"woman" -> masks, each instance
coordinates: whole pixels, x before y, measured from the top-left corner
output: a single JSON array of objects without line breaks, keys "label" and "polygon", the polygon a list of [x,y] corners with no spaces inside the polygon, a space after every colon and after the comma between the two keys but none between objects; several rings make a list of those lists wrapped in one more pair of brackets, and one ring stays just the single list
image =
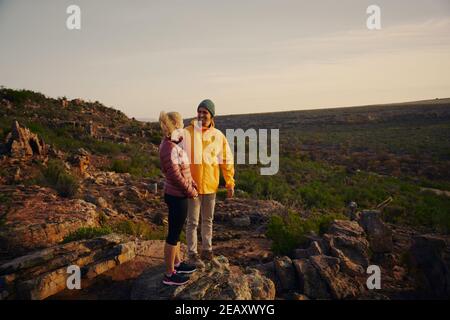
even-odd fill
[{"label": "woman", "polygon": [[182,262],[180,256],[180,234],[182,230],[187,216],[188,198],[194,198],[198,196],[197,187],[191,176],[189,162],[186,152],[178,145],[182,140],[182,133],[183,123],[181,115],[176,112],[165,113],[161,112],[159,120],[164,137],[159,149],[162,171],[165,176],[164,193],[164,198],[169,210],[168,221],[168,234],[166,241],[164,252],[166,267],[163,283],[169,285],[182,285],[188,282],[189,278],[185,275],[196,271],[196,267],[183,261]]}]

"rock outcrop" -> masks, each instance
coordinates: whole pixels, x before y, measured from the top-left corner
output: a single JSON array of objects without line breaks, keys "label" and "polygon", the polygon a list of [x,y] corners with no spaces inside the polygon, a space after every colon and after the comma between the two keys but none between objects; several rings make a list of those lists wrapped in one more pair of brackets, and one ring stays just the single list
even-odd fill
[{"label": "rock outcrop", "polygon": [[160,255],[163,251],[164,242],[159,240],[149,241],[130,241],[125,237],[114,234],[88,240],[77,241],[41,250],[15,259],[0,266],[0,299],[26,299],[41,300],[67,289],[67,279],[72,274],[68,272],[68,266],[79,266],[81,273],[81,287],[90,280],[120,265],[133,259],[138,255]]},{"label": "rock outcrop", "polygon": [[179,299],[188,300],[271,300],[275,298],[275,287],[273,282],[255,269],[248,268],[244,270],[238,267],[230,266],[227,258],[223,256],[218,256],[209,263],[206,264],[205,270],[199,271],[192,275],[189,284],[175,288],[162,285],[163,270],[159,269],[152,269],[141,275],[136,281],[132,290],[131,299],[138,300]]},{"label": "rock outcrop", "polygon": [[298,293],[311,299],[355,299],[364,293],[364,272],[369,264],[369,243],[362,227],[356,221],[334,220],[323,237],[312,236],[308,247],[295,250],[293,261],[288,257],[277,258],[274,262],[275,275],[283,291],[294,290]]},{"label": "rock outcrop", "polygon": [[14,121],[11,132],[8,135],[6,139],[6,151],[11,157],[21,159],[29,157],[38,156],[43,156],[46,152],[46,146],[42,139],[40,139],[37,135],[33,133],[27,128],[20,126],[19,121]]},{"label": "rock outcrop", "polygon": [[4,250],[13,254],[22,254],[31,250],[48,247],[56,244],[63,240],[69,233],[73,232],[82,227],[94,227],[99,225],[97,207],[92,204],[79,199],[66,199],[58,196],[50,189],[36,186],[34,187],[18,187],[12,195],[12,203],[20,203],[20,205],[10,209],[5,215],[2,227],[0,231],[0,249]]},{"label": "rock outcrop", "polygon": [[418,274],[418,285],[428,296],[428,298],[435,298],[450,297],[450,272],[449,268],[450,260],[450,253],[446,241],[440,237],[429,235],[422,235],[414,237],[412,245],[410,249],[410,254],[412,266]]},{"label": "rock outcrop", "polygon": [[90,153],[81,147],[80,149],[78,149],[76,154],[75,154],[70,158],[70,162],[83,174],[86,173],[90,163]]},{"label": "rock outcrop", "polygon": [[361,225],[364,229],[368,237],[369,242],[371,250],[375,253],[382,253],[391,252],[393,248],[392,235],[392,230],[381,220],[380,215],[380,211],[374,210],[363,210],[360,214],[359,221]]},{"label": "rock outcrop", "polygon": [[296,276],[294,268],[292,261],[289,257],[285,256],[274,260],[275,271],[276,275],[280,281],[280,283],[282,290],[288,290],[295,289],[297,286]]},{"label": "rock outcrop", "polygon": [[217,203],[215,211],[215,219],[219,222],[228,224],[235,227],[242,228],[247,227],[252,224],[261,224],[267,222],[271,215],[283,213],[286,209],[281,203],[273,200],[263,200],[243,199],[236,198],[232,199],[228,199],[225,201],[221,201]]}]

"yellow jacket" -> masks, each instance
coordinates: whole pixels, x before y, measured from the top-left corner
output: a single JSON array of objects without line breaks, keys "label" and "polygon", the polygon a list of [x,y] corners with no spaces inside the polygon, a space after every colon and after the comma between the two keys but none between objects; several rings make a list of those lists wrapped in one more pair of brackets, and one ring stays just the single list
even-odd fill
[{"label": "yellow jacket", "polygon": [[234,188],[235,184],[234,175],[234,170],[233,153],[232,153],[225,135],[219,130],[215,128],[213,120],[209,128],[203,129],[197,124],[197,120],[193,120],[190,125],[185,128],[183,141],[184,147],[188,154],[190,161],[190,168],[192,177],[197,185],[199,194],[209,194],[217,192],[219,184],[219,166],[225,179],[227,189]]}]

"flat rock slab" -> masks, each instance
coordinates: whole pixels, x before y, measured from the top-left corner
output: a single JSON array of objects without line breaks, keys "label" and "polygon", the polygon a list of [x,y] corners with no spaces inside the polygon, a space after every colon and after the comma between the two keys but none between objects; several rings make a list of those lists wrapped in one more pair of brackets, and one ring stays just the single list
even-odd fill
[{"label": "flat rock slab", "polygon": [[82,227],[94,227],[99,225],[97,207],[90,203],[77,199],[68,199],[57,196],[51,189],[32,186],[17,189],[12,195],[12,203],[17,205],[6,214],[2,229],[0,232],[0,248],[9,252],[13,252],[17,254],[23,254],[32,250],[49,247],[59,243],[64,237]]}]

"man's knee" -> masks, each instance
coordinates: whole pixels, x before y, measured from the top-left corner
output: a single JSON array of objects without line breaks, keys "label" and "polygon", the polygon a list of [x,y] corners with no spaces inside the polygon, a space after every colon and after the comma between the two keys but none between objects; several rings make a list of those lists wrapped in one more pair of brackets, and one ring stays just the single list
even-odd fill
[{"label": "man's knee", "polygon": [[198,219],[189,219],[188,217],[187,221],[186,226],[187,224],[187,228],[197,228],[199,223]]},{"label": "man's knee", "polygon": [[208,213],[210,214],[202,214],[202,224],[206,223],[208,224],[212,224],[213,220],[213,213]]}]

